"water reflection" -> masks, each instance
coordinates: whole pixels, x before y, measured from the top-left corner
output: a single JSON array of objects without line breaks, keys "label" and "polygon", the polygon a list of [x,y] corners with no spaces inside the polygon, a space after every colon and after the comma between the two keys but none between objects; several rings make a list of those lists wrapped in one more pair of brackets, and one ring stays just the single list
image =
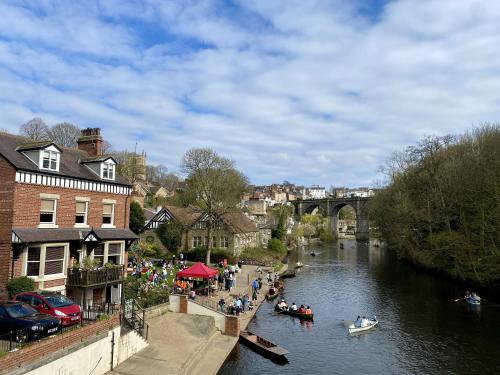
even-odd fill
[{"label": "water reflection", "polygon": [[[479,374],[500,373],[500,331],[497,324],[499,309],[493,306],[482,306],[478,309],[463,302],[454,302],[464,291],[452,283],[418,271],[404,263],[399,262],[395,256],[385,249],[342,239],[343,248],[337,243],[319,248],[317,257],[308,256],[308,249],[301,249],[289,255],[292,267],[299,259],[304,265],[295,278],[285,280],[284,295],[287,301],[311,305],[315,314],[314,325],[296,318],[273,313],[273,303],[263,303],[249,329],[288,349],[290,362],[283,369],[245,348],[241,348],[237,360],[233,355],[221,370],[219,374],[258,374],[280,371],[296,374],[300,373],[317,374],[385,374],[392,373],[431,374],[456,373]],[[349,337],[347,328],[357,315],[377,315],[380,325],[369,332]]]}]

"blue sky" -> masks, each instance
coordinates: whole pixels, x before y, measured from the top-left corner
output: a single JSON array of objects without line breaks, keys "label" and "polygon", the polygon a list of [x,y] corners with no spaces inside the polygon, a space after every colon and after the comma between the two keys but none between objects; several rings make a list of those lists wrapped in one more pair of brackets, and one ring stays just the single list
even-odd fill
[{"label": "blue sky", "polygon": [[237,166],[256,184],[289,181],[304,184],[363,186],[376,184],[384,178],[378,173],[379,167],[393,152],[415,143],[425,135],[459,133],[485,122],[497,122],[500,114],[500,2],[475,0],[313,1],[296,0],[170,1],[4,1],[0,5],[0,128],[16,133],[21,124],[35,117],[41,117],[49,124],[68,120],[82,127],[100,126],[106,138],[118,149],[145,149],[150,163],[162,163],[175,172],[185,151],[194,147],[210,147],[235,161]]}]

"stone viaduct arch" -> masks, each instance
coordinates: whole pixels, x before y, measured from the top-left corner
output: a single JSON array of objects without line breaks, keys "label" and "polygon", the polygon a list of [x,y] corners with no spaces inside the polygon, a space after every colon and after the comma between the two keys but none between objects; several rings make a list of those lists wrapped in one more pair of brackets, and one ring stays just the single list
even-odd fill
[{"label": "stone viaduct arch", "polygon": [[312,212],[316,207],[320,209],[332,218],[332,228],[337,236],[338,234],[338,214],[342,207],[349,205],[355,210],[356,216],[356,239],[362,241],[369,240],[369,229],[368,206],[371,198],[367,197],[356,197],[354,198],[332,198],[318,199],[298,200],[294,202],[296,216],[300,219],[304,214]]}]

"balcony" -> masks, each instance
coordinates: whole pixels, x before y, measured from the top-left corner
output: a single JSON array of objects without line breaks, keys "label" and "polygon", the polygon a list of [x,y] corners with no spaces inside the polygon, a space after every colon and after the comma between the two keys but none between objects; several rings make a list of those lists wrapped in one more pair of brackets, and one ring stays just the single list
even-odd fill
[{"label": "balcony", "polygon": [[124,279],[125,272],[124,271],[124,264],[112,267],[103,267],[99,269],[75,269],[69,268],[67,273],[66,286],[69,287],[94,287],[121,283]]}]

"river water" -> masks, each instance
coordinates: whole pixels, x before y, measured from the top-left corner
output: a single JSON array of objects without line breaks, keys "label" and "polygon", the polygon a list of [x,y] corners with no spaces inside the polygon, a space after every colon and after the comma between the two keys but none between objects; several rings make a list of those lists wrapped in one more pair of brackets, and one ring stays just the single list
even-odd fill
[{"label": "river water", "polygon": [[[253,374],[389,374],[500,374],[500,305],[485,302],[478,308],[470,307],[463,301],[453,302],[464,295],[464,289],[450,281],[422,272],[399,260],[388,250],[352,240],[343,240],[336,243],[316,248],[317,257],[312,257],[305,248],[292,256],[290,263],[300,260],[305,264],[295,278],[285,280],[284,296],[289,303],[310,304],[315,316],[314,323],[305,323],[296,318],[275,314],[272,303],[264,302],[248,327],[249,330],[261,335],[289,350],[287,365],[278,365],[239,344],[220,371],[218,375]],[[354,336],[347,335],[347,327],[357,315],[378,316],[379,326],[370,331]]]}]

